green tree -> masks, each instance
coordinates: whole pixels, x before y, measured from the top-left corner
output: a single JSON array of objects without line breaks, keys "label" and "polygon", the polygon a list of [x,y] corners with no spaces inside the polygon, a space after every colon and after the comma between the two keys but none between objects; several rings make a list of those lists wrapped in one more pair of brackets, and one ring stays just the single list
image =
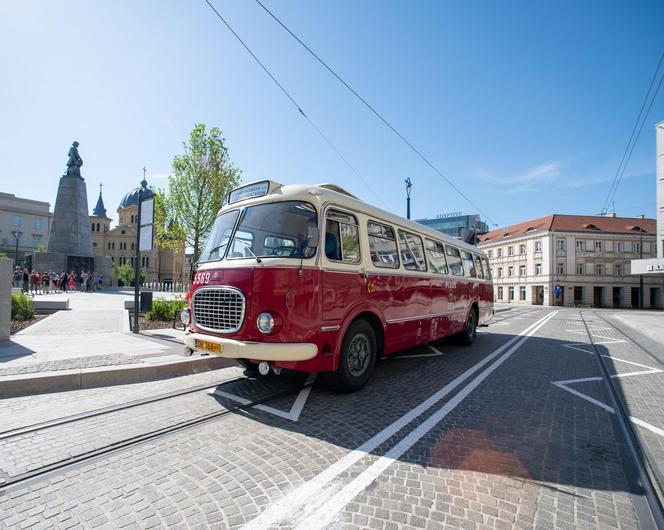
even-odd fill
[{"label": "green tree", "polygon": [[[112,269],[112,275],[116,278],[120,279],[125,286],[129,286],[133,284],[135,274],[134,269],[130,263],[125,263],[120,266],[113,264]],[[139,275],[140,277],[140,284],[145,283],[147,272],[146,268],[142,268]]]},{"label": "green tree", "polygon": [[160,247],[175,250],[179,250],[185,241],[185,234],[181,225],[175,222],[174,218],[175,216],[172,201],[169,200],[164,190],[159,188],[151,188],[154,194],[154,233],[155,241]]},{"label": "green tree", "polygon": [[194,126],[188,142],[183,144],[185,154],[174,156],[173,167],[174,174],[169,177],[169,189],[168,198],[173,216],[174,224],[181,227],[187,246],[193,248],[195,261],[197,260],[204,242],[214,223],[215,218],[225,196],[239,184],[241,171],[232,164],[220,128],[211,128],[207,133],[205,124],[199,123]]}]

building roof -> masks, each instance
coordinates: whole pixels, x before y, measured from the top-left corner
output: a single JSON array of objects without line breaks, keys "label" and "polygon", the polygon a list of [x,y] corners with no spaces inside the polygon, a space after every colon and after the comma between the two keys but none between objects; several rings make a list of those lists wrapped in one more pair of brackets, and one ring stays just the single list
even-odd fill
[{"label": "building roof", "polygon": [[143,190],[143,199],[150,197],[154,195],[152,191],[147,186],[147,182],[144,178],[141,182],[141,186],[133,189],[126,193],[121,202],[119,208],[126,208],[132,205],[138,205],[138,199],[140,190]]},{"label": "building roof", "polygon": [[497,229],[478,236],[480,243],[509,239],[525,235],[530,232],[552,231],[561,232],[583,232],[594,233],[631,234],[638,233],[642,230],[644,234],[656,234],[656,221],[652,219],[633,218],[602,216],[589,216],[552,214],[546,216],[503,228]]},{"label": "building roof", "polygon": [[97,203],[92,212],[93,216],[103,218],[107,218],[107,216],[106,209],[104,205],[101,191],[100,191]]}]

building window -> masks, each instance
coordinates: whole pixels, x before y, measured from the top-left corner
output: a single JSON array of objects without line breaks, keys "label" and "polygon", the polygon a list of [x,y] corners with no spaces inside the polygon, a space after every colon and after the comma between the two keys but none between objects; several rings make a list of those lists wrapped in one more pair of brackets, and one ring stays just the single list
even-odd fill
[{"label": "building window", "polygon": [[524,265],[520,265],[519,268],[519,276],[525,276],[526,274],[526,266]]},{"label": "building window", "polygon": [[14,215],[12,219],[12,226],[15,227],[21,227],[22,225],[22,220],[21,216],[17,215]]},{"label": "building window", "polygon": [[639,254],[640,254],[641,250],[641,243],[639,242],[635,242],[633,247],[634,249],[634,253]]},{"label": "building window", "polygon": [[596,241],[595,240],[594,245],[595,252],[602,252],[602,242],[600,241]]},{"label": "building window", "polygon": [[581,251],[579,252],[585,251],[585,241],[583,240],[576,240],[576,251]]},{"label": "building window", "polygon": [[97,247],[97,242],[93,242],[93,247]]},{"label": "building window", "polygon": [[91,231],[93,231],[94,233],[95,229],[95,225],[93,222],[91,225]]},{"label": "building window", "polygon": [[111,248],[111,244],[109,241],[107,244],[107,250],[110,250]]},{"label": "building window", "polygon": [[33,246],[34,248],[38,248],[40,244],[41,236],[42,235],[34,234],[33,235]]},{"label": "building window", "polygon": [[111,245],[111,249],[114,250],[115,250],[115,242],[112,242]]},{"label": "building window", "polygon": [[576,274],[579,275],[584,275],[584,265],[583,263],[579,263],[577,264],[576,265]]},{"label": "building window", "polygon": [[115,259],[116,258],[112,257],[111,258],[112,263],[115,263]]},{"label": "building window", "polygon": [[540,253],[542,250],[542,244],[541,240],[537,240],[536,242],[535,240],[535,253]]},{"label": "building window", "polygon": [[489,259],[492,259],[493,257],[493,250],[488,250],[487,255]]},{"label": "building window", "polygon": [[566,247],[566,241],[563,239],[558,239],[557,242],[557,249],[560,251],[565,251]]},{"label": "building window", "polygon": [[525,301],[526,299],[526,288],[525,286],[521,286],[520,289],[520,298],[518,298],[522,301]]},{"label": "building window", "polygon": [[623,242],[621,241],[617,241],[616,244],[616,252],[618,253],[622,253],[623,251]]},{"label": "building window", "polygon": [[615,276],[623,276],[623,268],[622,264],[615,264],[614,267],[614,272]]},{"label": "building window", "polygon": [[503,300],[504,296],[504,293],[502,285],[501,287],[498,287],[498,298],[499,300]]},{"label": "building window", "polygon": [[502,278],[503,274],[503,269],[502,267],[498,267],[497,276],[498,278]]},{"label": "building window", "polygon": [[519,254],[521,255],[525,255],[526,253],[526,244],[520,244],[519,247]]},{"label": "building window", "polygon": [[124,235],[125,234],[125,230],[121,230],[121,234]]},{"label": "building window", "polygon": [[132,243],[131,246],[131,250],[135,250],[135,243]]},{"label": "building window", "polygon": [[508,277],[513,277],[514,268],[513,266],[509,266],[508,269]]},{"label": "building window", "polygon": [[497,251],[497,256],[498,258],[502,257],[503,253],[502,252],[502,248],[498,248]]},{"label": "building window", "polygon": [[515,291],[513,286],[508,287],[508,291],[509,301],[513,301],[515,297]]},{"label": "building window", "polygon": [[513,246],[508,246],[507,250],[508,252],[508,256],[513,256],[514,254],[513,250]]},{"label": "building window", "polygon": [[596,264],[595,267],[596,276],[602,276],[603,274],[603,265],[601,264]]},{"label": "building window", "polygon": [[536,275],[541,275],[542,273],[542,265],[541,263],[537,263],[536,265],[535,272]]},{"label": "building window", "polygon": [[564,263],[558,263],[557,266],[557,274],[562,275],[564,275],[565,274],[564,269]]},{"label": "building window", "polygon": [[96,223],[96,231],[99,232],[100,230],[100,224],[98,223]]}]

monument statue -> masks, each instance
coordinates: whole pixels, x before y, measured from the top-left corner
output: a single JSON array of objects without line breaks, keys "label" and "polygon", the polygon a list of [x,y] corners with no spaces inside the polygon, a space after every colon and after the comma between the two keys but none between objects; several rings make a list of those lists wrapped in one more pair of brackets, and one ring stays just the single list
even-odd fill
[{"label": "monument statue", "polygon": [[75,177],[82,178],[80,172],[80,167],[84,164],[78,152],[79,143],[75,140],[68,152],[67,171],[64,176]]}]

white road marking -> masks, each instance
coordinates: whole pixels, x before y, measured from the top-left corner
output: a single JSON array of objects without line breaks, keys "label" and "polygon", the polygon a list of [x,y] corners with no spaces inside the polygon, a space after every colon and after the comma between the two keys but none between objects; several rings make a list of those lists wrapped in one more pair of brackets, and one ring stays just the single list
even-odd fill
[{"label": "white road marking", "polygon": [[310,514],[298,524],[297,529],[302,530],[320,529],[332,522],[337,513],[343,509],[349,502],[366,488],[391,465],[433,428],[437,425],[492,373],[517,350],[525,341],[542,327],[557,311],[552,313],[529,332],[490,366],[464,387],[452,398],[420,425],[403,438],[384,455],[342,489],[325,501],[325,496],[316,500],[325,502],[318,509],[310,510]]},{"label": "white road marking", "polygon": [[[551,382],[556,386],[609,412],[615,415],[615,409],[612,407],[589,396],[567,386],[569,384],[593,381],[600,381],[604,379],[600,377],[594,377],[590,378],[587,378],[572,380]],[[664,437],[664,430],[633,416],[628,416],[631,422],[644,428],[660,436]],[[624,375],[636,375],[636,373],[626,374]],[[650,374],[655,372],[646,372]]]},{"label": "white road marking", "polygon": [[623,343],[628,342],[625,340],[608,340],[604,341],[592,341],[597,345],[601,345],[612,344]]},{"label": "white road marking", "polygon": [[581,346],[588,346],[592,347],[592,345],[591,344],[581,343],[574,343],[572,344],[564,344],[563,346],[567,348],[573,349],[579,351],[592,355],[595,355],[594,351],[589,351],[580,347]]},{"label": "white road marking", "polygon": [[[304,384],[304,388],[300,391],[295,401],[288,412],[268,406],[259,404],[251,408],[254,408],[269,413],[273,415],[297,422],[312,389],[312,385],[316,378],[316,374],[309,374]],[[212,395],[218,395],[245,405],[251,404],[251,400],[229,393],[219,390],[212,390],[207,392]]]},{"label": "white road marking", "polygon": [[550,313],[531,325],[476,364],[458,376],[452,381],[368,440],[351,452],[307,482],[292,490],[267,508],[258,516],[248,523],[244,528],[249,529],[265,529],[295,513],[301,513],[305,506],[325,499],[324,493],[333,494],[335,490],[334,479],[405,427],[422,414],[432,407],[468,378],[519,340],[525,340],[540,326],[558,312]]}]

